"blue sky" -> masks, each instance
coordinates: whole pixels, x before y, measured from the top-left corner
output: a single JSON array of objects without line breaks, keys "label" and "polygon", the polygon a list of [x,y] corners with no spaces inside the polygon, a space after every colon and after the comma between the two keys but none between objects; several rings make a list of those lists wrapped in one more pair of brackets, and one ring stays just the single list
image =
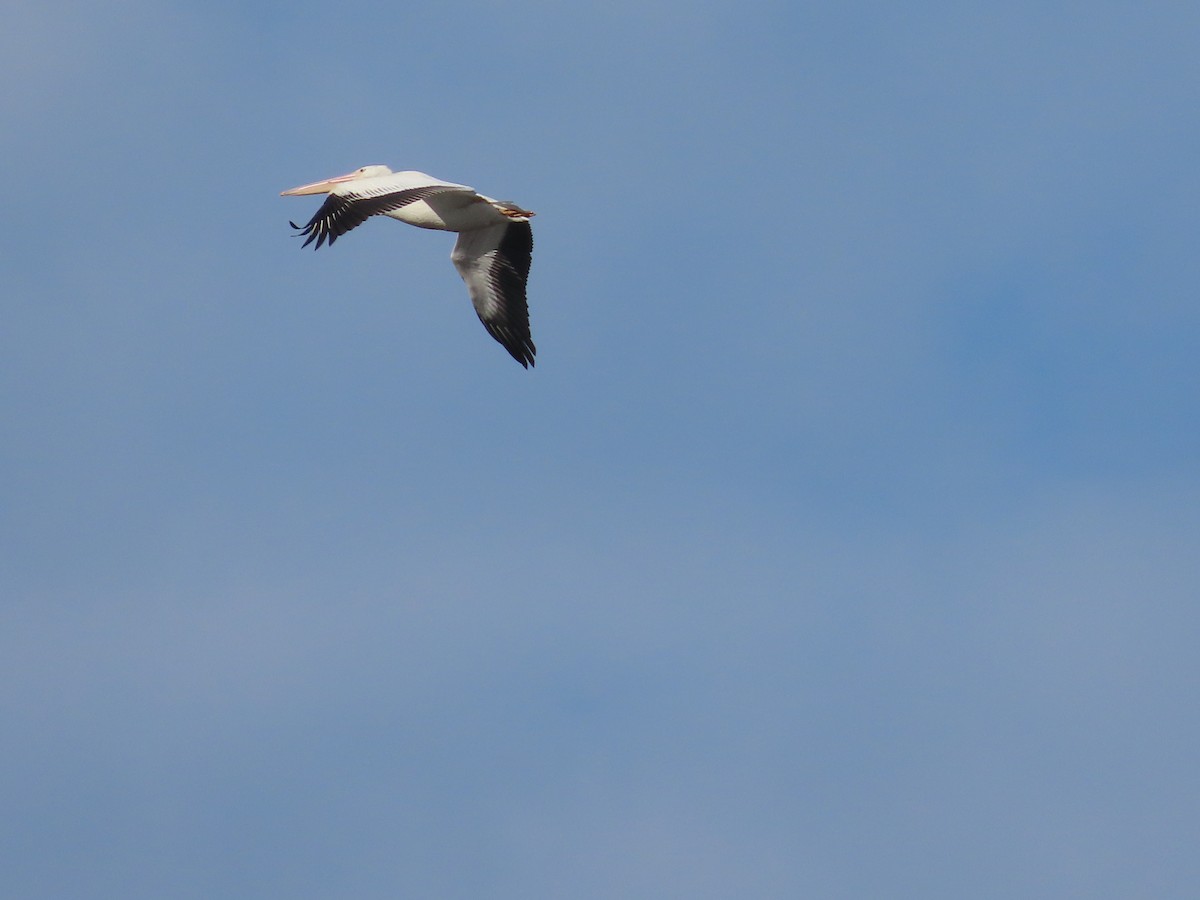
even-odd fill
[{"label": "blue sky", "polygon": [[[10,897],[402,897],[1193,897],[1200,888],[1197,688],[1200,323],[1196,238],[1200,230],[1200,12],[1183,4],[461,3],[453,6],[18,1],[0,38],[0,149],[6,164],[0,454],[0,856]],[[423,170],[537,210],[530,305],[539,366],[526,373],[482,331],[449,260],[451,237],[373,220],[330,249],[302,252],[287,226],[317,206],[278,191],[374,162]]]}]

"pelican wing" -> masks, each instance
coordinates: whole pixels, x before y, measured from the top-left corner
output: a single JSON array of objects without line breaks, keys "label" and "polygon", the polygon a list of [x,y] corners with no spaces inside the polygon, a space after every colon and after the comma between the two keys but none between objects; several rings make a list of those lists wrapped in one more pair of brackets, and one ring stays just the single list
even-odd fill
[{"label": "pelican wing", "polygon": [[526,288],[530,268],[533,242],[529,222],[510,222],[460,233],[451,257],[454,265],[466,284],[474,307],[485,328],[517,361],[527,368],[533,364],[536,351],[530,332]]},{"label": "pelican wing", "polygon": [[307,238],[302,247],[316,240],[314,249],[318,249],[327,241],[331,246],[336,239],[364,222],[371,216],[390,212],[438,193],[464,190],[461,186],[446,184],[432,184],[406,189],[364,193],[342,193],[331,192],[323,204],[305,226],[301,227],[293,222],[288,223]]}]

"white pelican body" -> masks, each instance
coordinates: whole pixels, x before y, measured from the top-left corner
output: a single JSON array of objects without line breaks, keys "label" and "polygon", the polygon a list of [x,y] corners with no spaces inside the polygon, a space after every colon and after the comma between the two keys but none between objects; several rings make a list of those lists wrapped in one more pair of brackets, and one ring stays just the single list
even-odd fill
[{"label": "white pelican body", "polygon": [[290,223],[306,237],[303,247],[316,240],[316,250],[359,225],[371,216],[381,214],[418,227],[459,233],[451,259],[466,284],[478,316],[490,334],[525,368],[534,364],[535,349],[529,329],[526,288],[532,253],[532,233],[528,220],[535,214],[510,202],[493,200],[464,185],[443,181],[417,171],[392,172],[387,166],[366,166],[349,174],[283,191],[282,197],[323,193],[330,195],[310,221],[303,227]]}]

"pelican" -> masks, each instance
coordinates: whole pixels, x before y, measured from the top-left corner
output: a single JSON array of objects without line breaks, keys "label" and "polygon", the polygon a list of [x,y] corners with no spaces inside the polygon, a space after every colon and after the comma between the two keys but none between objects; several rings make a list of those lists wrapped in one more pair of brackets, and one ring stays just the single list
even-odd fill
[{"label": "pelican", "polygon": [[511,202],[494,200],[465,185],[443,181],[417,171],[392,172],[386,165],[370,165],[341,176],[285,190],[280,196],[329,194],[322,205],[304,227],[288,222],[305,238],[304,247],[316,240],[315,250],[327,241],[331,246],[337,238],[363,223],[368,217],[381,214],[418,227],[459,233],[450,259],[465,283],[475,309],[486,330],[525,368],[533,365],[536,349],[531,337],[526,292],[533,242],[529,219],[535,215]]}]

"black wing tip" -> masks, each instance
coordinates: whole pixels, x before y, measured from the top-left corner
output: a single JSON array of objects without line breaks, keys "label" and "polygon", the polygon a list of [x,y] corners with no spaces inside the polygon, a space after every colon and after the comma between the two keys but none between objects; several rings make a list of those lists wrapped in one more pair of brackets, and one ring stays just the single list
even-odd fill
[{"label": "black wing tip", "polygon": [[505,350],[519,363],[526,369],[536,366],[535,357],[536,349],[531,341],[521,344],[510,344],[504,341],[500,341]]},{"label": "black wing tip", "polygon": [[292,237],[307,237],[301,246],[302,250],[315,240],[318,241],[314,250],[319,248],[325,239],[325,235],[321,233],[319,228],[315,228],[312,222],[305,226],[300,226],[289,219],[289,225],[298,232]]},{"label": "black wing tip", "polygon": [[536,347],[528,333],[521,334],[513,332],[510,328],[485,322],[486,327],[490,335],[519,363],[526,369],[535,366]]}]

